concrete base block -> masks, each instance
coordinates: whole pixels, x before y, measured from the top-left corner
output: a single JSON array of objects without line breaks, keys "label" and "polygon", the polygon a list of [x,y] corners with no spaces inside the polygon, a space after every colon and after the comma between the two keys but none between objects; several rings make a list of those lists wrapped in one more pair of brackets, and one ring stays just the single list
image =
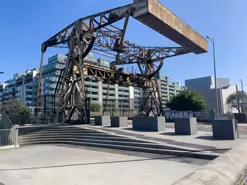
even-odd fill
[{"label": "concrete base block", "polygon": [[96,116],[95,119],[95,125],[102,126],[110,126],[111,125],[110,116]]},{"label": "concrete base block", "polygon": [[133,129],[147,131],[165,131],[165,117],[133,117],[133,122],[132,120],[133,128]]},{"label": "concrete base block", "polygon": [[212,124],[213,133],[213,137],[216,139],[225,139],[234,140],[238,138],[239,138],[238,125],[236,120],[232,119],[233,120],[214,120]]},{"label": "concrete base block", "polygon": [[117,117],[113,116],[112,118],[111,116],[111,127],[128,127],[128,118],[126,117]]},{"label": "concrete base block", "polygon": [[197,122],[196,118],[178,118],[174,120],[175,126],[175,132],[176,134],[185,135],[193,135],[197,134]]}]

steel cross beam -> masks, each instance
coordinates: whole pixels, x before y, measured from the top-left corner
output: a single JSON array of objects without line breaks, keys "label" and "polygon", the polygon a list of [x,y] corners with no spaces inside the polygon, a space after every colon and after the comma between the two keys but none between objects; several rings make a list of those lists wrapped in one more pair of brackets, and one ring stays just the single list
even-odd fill
[{"label": "steel cross beam", "polygon": [[87,38],[88,36],[93,34],[100,30],[102,28],[104,28],[126,17],[133,16],[134,13],[148,5],[147,2],[139,2],[137,3],[136,3],[117,8],[113,9],[103,12],[99,13],[83,18],[80,19],[74,22],[53,36],[42,44],[42,52],[45,52],[48,47],[68,47],[68,40],[69,42],[71,36],[75,33],[75,30],[79,27],[83,28],[82,35],[83,39]]},{"label": "steel cross beam", "polygon": [[[97,35],[97,37],[92,48],[92,51],[100,53],[104,53],[104,55],[114,59],[116,60],[110,64],[115,65],[130,64],[137,63],[144,63],[148,60],[164,59],[167,58],[179,55],[190,53],[191,51],[187,49],[180,47],[144,47],[128,41],[121,38],[121,33],[116,30],[109,30],[109,29],[106,31],[100,30]],[[124,41],[121,45],[120,41]]]}]

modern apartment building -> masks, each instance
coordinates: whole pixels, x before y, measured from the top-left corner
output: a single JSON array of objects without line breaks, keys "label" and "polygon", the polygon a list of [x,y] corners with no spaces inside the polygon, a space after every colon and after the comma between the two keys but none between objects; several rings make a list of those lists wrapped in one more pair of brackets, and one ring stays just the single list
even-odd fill
[{"label": "modern apartment building", "polygon": [[0,85],[1,96],[0,98],[1,102],[6,102],[12,99],[13,98],[17,98],[16,95],[15,79],[14,78],[9,80],[8,80]]},{"label": "modern apartment building", "polygon": [[18,100],[22,101],[25,105],[29,107],[34,107],[35,105],[36,98],[33,96],[33,92],[36,88],[35,84],[36,82],[36,78],[38,71],[35,69],[31,69],[33,70],[28,69],[24,74],[17,74],[15,78],[16,97]]},{"label": "modern apartment building", "polygon": [[[215,110],[217,109],[216,98],[216,94],[214,77],[210,76],[206,77],[191,79],[185,81],[185,84],[187,88],[199,93],[203,95],[209,106],[209,109]],[[217,78],[217,87],[218,107],[219,115],[225,114],[228,113],[235,113],[238,111],[235,109],[231,109],[226,103],[227,99],[230,94],[234,93],[238,90],[237,89],[236,85],[232,85],[230,84],[230,80],[227,78]]]},{"label": "modern apartment building", "polygon": [[182,91],[186,89],[184,85],[183,87],[180,83],[174,82],[173,83],[172,79],[166,76],[165,77],[163,72],[159,72],[156,77],[158,80],[159,88],[161,95],[162,102],[163,104],[163,108],[166,109],[167,107],[166,105],[167,103],[171,98],[173,96],[180,93]]},{"label": "modern apartment building", "polygon": [[[128,109],[138,110],[140,106],[140,98],[142,98],[142,90],[138,88],[128,87],[119,86],[118,84],[113,84],[109,85],[109,90],[108,101],[106,101],[107,98],[108,84],[102,81],[96,80],[91,76],[87,76],[85,84],[87,89],[87,95],[91,100],[91,104],[95,103],[104,105],[109,109],[113,109],[117,108],[123,110],[130,110]],[[0,85],[0,101],[5,102],[12,98],[15,98],[23,102],[30,107],[35,107],[37,96],[37,90],[39,78],[39,71],[35,69],[31,70],[27,70],[24,74],[18,74],[14,75],[13,79],[9,80],[4,83]],[[52,108],[53,100],[52,96],[54,93],[58,80],[61,71],[65,66],[66,60],[66,56],[58,54],[49,58],[48,63],[44,65],[41,86],[41,106],[46,106],[46,108]],[[166,104],[170,97],[184,90],[184,87],[179,84],[174,82],[169,78],[164,76],[164,75],[161,71],[157,76],[157,78],[160,83],[160,89],[163,105],[165,109]],[[91,64],[90,65],[94,66],[103,70],[110,70],[110,62],[105,60],[96,58],[92,52],[84,59]]]},{"label": "modern apartment building", "polygon": [[33,70],[28,69],[24,74],[20,74],[18,73],[14,74],[12,79],[8,80],[0,85],[0,103],[4,103],[12,99],[16,99],[23,102],[26,106],[31,107],[35,105],[35,97],[33,97],[33,90],[36,89],[35,82],[36,76],[38,72],[36,69],[31,69]]}]

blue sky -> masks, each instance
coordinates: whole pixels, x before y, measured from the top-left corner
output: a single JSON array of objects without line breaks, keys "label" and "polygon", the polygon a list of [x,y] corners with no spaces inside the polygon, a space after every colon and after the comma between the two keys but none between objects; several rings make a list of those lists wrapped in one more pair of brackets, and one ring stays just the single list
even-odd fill
[{"label": "blue sky", "polygon": [[[0,12],[0,70],[6,73],[0,76],[0,82],[12,78],[13,74],[18,72],[22,73],[28,68],[38,68],[40,64],[41,50],[40,52],[41,43],[46,40],[66,26],[77,19],[89,15],[127,4],[132,3],[132,0],[89,0],[43,0],[41,1],[27,0],[18,1],[16,0],[1,1]],[[246,47],[247,39],[246,35],[247,31],[247,24],[245,24],[247,1],[243,0],[234,1],[230,0],[161,0],[162,3],[199,33],[204,36],[209,35],[215,38],[216,45],[217,69],[218,77],[229,77],[233,84],[239,83],[238,80],[243,79],[244,83],[246,82],[245,88],[247,88],[246,72],[247,66],[247,52]],[[211,45],[210,50],[208,54],[197,55],[193,54],[167,59],[162,70],[166,75],[183,84],[185,79],[213,75],[213,65]],[[127,39],[140,45],[155,46],[171,46],[171,42],[132,18],[131,20],[127,34]],[[52,50],[52,52],[48,52],[47,57],[57,51]]]}]

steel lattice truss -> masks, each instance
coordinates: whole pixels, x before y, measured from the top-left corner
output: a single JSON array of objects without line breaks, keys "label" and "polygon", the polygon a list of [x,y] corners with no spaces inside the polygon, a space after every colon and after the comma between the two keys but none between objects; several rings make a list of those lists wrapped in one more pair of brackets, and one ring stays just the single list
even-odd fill
[{"label": "steel lattice truss", "polygon": [[[163,110],[156,81],[154,77],[163,66],[163,59],[184,54],[192,52],[182,47],[143,47],[125,40],[125,35],[130,17],[137,11],[147,6],[147,2],[139,2],[133,4],[103,12],[77,20],[59,32],[42,44],[42,63],[44,63],[44,54],[48,47],[57,47],[68,48],[69,52],[66,66],[60,76],[56,93],[59,94],[59,107],[57,111],[57,116],[56,120],[63,123],[69,121],[73,116],[84,122],[88,122],[90,116],[86,113],[89,111],[89,104],[85,103],[87,99],[85,84],[84,69],[93,71],[94,69],[89,67],[84,59],[90,51],[100,54],[113,59],[111,63],[111,67],[114,73],[106,72],[109,83],[121,83],[124,85],[130,85],[143,87],[146,94],[146,99],[142,103],[141,109],[148,114],[152,111],[154,115],[161,115]],[[140,71],[140,75],[127,74],[121,69],[117,69],[115,66],[123,64],[136,64]],[[122,28],[114,26],[114,23],[124,19],[124,23]]]}]

